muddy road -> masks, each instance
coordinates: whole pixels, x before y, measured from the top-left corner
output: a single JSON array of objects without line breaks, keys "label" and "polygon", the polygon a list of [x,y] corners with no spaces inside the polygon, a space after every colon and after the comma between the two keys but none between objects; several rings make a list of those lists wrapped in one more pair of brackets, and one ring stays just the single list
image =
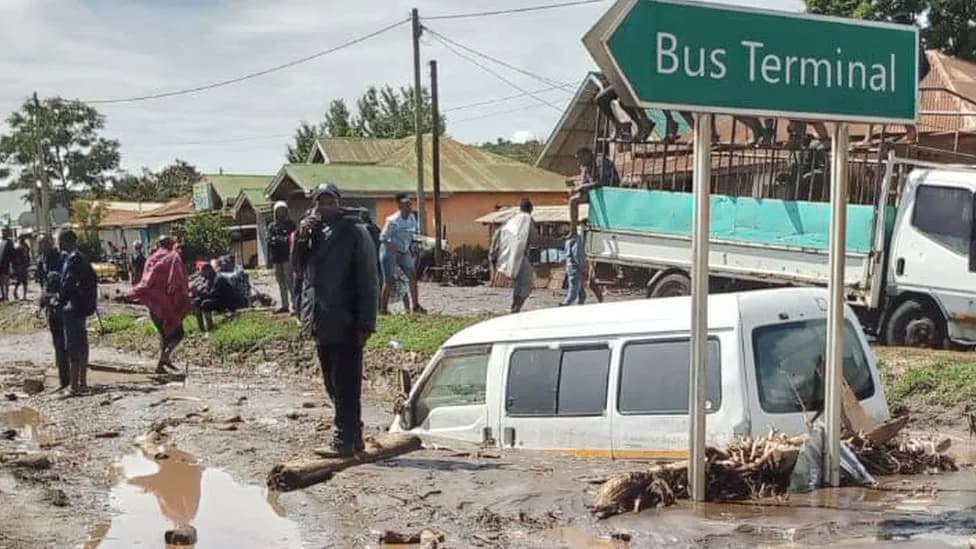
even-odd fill
[{"label": "muddy road", "polygon": [[[382,463],[351,468],[325,484],[286,494],[268,493],[263,484],[273,464],[306,455],[329,440],[332,414],[314,368],[301,373],[271,360],[219,367],[190,362],[186,382],[152,375],[149,357],[96,344],[91,359],[99,368],[88,373],[93,395],[74,398],[51,392],[57,385],[47,334],[26,317],[0,333],[0,525],[0,548],[71,547],[99,548],[162,547],[164,531],[185,523],[196,527],[199,547],[379,547],[383,531],[415,535],[426,528],[444,533],[443,547],[783,547],[844,546],[966,547],[976,528],[976,476],[970,468],[942,476],[885,479],[878,489],[845,488],[743,505],[687,504],[597,521],[586,508],[599,486],[594,482],[615,472],[640,470],[641,464],[472,448],[430,440],[424,450]],[[366,394],[364,411],[367,435],[384,431],[392,419],[389,399],[375,391]],[[484,314],[467,288],[464,292],[424,303],[456,313]],[[954,447],[962,461],[973,461],[976,449],[960,437]],[[48,458],[26,465],[14,465],[19,458],[38,455]],[[43,379],[44,391],[32,395],[23,391]],[[961,434],[962,424],[946,427],[947,432]]]}]

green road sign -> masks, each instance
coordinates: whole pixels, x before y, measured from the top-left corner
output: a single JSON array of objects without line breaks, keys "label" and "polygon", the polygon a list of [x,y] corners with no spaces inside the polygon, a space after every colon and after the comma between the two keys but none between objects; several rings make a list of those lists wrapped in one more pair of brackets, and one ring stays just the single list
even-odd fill
[{"label": "green road sign", "polygon": [[620,95],[642,106],[690,111],[810,119],[914,124],[917,116],[918,30],[910,26],[668,0],[619,0],[582,40]]}]

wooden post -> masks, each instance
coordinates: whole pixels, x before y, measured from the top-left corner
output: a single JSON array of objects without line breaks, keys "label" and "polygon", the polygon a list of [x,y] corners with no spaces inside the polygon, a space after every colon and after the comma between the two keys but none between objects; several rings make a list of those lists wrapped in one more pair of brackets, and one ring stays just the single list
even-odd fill
[{"label": "wooden post", "polygon": [[432,151],[433,195],[435,240],[434,260],[436,266],[442,267],[442,220],[440,186],[440,155],[438,89],[437,61],[433,59],[430,63],[431,97],[432,107]]},{"label": "wooden post", "polygon": [[421,80],[420,49],[420,38],[422,34],[422,26],[420,22],[418,10],[414,8],[411,13],[414,75],[415,142],[417,165],[417,181],[418,219],[421,234],[426,234],[426,212],[424,180],[423,139],[423,116],[422,112],[423,106]]}]

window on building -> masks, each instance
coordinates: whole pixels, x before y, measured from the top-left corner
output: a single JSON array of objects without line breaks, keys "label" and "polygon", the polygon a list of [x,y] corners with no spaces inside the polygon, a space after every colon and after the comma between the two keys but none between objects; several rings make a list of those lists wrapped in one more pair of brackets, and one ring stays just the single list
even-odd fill
[{"label": "window on building", "polygon": [[[637,342],[629,343],[624,347],[618,393],[618,411],[624,414],[688,414],[690,348],[689,339],[678,340]],[[706,373],[706,412],[717,411],[721,404],[721,377],[720,348],[718,340],[710,339],[708,343]]]},{"label": "window on building", "polygon": [[602,415],[605,410],[610,357],[610,349],[606,346],[587,346],[557,349],[545,348],[519,349],[513,352],[510,361],[506,392],[506,410],[509,416],[579,416]]},{"label": "window on building", "polygon": [[[755,329],[752,336],[760,404],[767,413],[792,413],[822,410],[824,401],[824,378],[826,339],[826,320],[822,319],[771,325]],[[843,374],[848,384],[860,400],[873,397],[875,390],[868,362],[855,329],[847,322],[845,329]]]},{"label": "window on building", "polygon": [[436,366],[430,377],[424,385],[414,406],[415,424],[422,424],[432,410],[442,407],[485,404],[486,394],[486,380],[488,363],[490,355],[490,347],[479,347],[449,350]]},{"label": "window on building", "polygon": [[912,219],[912,225],[943,246],[960,255],[968,255],[972,234],[973,193],[965,189],[927,185],[923,185],[918,188]]}]

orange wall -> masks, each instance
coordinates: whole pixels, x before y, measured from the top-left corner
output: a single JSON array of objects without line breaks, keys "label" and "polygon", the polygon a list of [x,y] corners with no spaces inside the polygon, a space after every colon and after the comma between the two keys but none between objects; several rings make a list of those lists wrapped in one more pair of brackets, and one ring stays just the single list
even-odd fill
[{"label": "orange wall", "polygon": [[[523,197],[527,197],[536,205],[567,205],[567,193],[561,192],[514,193],[510,192],[482,192],[456,193],[442,199],[442,215],[448,241],[453,248],[465,245],[479,245],[487,248],[490,242],[488,227],[474,220],[501,207],[517,206]],[[378,224],[382,227],[386,217],[397,210],[394,198],[377,198]],[[426,202],[427,226],[427,234],[434,235],[433,210],[433,202],[429,198]]]}]

